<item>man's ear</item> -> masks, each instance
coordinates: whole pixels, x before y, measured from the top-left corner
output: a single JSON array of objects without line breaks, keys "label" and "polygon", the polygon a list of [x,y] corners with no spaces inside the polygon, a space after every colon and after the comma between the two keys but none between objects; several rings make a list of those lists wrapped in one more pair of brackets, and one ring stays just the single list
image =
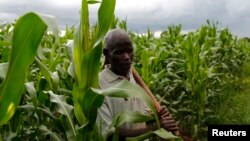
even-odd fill
[{"label": "man's ear", "polygon": [[109,52],[107,48],[104,48],[103,51],[104,57],[105,55],[105,60],[104,65],[110,64],[109,63],[109,58],[108,60],[109,56]]},{"label": "man's ear", "polygon": [[104,56],[107,57],[109,56],[109,53],[107,48],[104,48],[103,51]]}]

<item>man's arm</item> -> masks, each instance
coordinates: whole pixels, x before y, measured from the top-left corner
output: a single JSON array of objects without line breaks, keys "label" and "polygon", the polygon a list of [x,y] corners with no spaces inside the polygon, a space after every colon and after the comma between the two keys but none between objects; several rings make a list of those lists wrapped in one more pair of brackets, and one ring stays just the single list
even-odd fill
[{"label": "man's arm", "polygon": [[[173,132],[173,133],[178,130],[178,128],[177,124],[173,118],[169,113],[166,107],[164,106],[163,105],[161,109],[158,113],[158,115],[160,119],[160,124],[161,128],[163,128],[168,131]],[[151,131],[154,131],[158,129],[156,122],[155,122],[150,126],[148,126],[144,128],[137,129],[133,129],[119,128],[119,136],[123,138],[130,137],[134,137],[147,133]]]},{"label": "man's arm", "polygon": [[153,124],[153,126],[148,126],[144,128],[137,129],[133,129],[119,128],[119,135],[122,137],[135,137],[149,132],[152,131],[156,130],[157,128],[156,124]]},{"label": "man's arm", "polygon": [[[157,129],[157,126],[149,126],[151,127],[147,127],[138,129],[132,129],[120,128],[118,132],[119,132],[119,141],[125,141],[126,139],[126,137],[134,137],[147,133],[151,131],[153,131]],[[113,137],[114,134],[110,134],[112,135],[108,136],[107,141],[111,141]]]}]

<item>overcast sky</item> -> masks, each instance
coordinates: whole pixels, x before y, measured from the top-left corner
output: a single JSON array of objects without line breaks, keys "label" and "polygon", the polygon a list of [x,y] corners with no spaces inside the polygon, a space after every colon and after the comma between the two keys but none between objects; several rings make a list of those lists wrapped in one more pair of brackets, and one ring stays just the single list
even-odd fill
[{"label": "overcast sky", "polygon": [[[188,31],[198,29],[202,25],[206,24],[206,20],[209,19],[210,21],[219,22],[221,28],[228,27],[233,34],[242,37],[250,37],[250,0],[117,0],[115,12],[116,16],[121,19],[127,19],[128,28],[133,31],[138,32],[145,32],[149,28],[155,31],[165,30],[167,26],[181,24],[183,31]],[[0,0],[0,22],[7,21],[13,21],[25,13],[31,11],[47,14],[55,16],[60,27],[65,27],[66,24],[71,25],[76,25],[79,21],[79,12],[81,4],[81,0]],[[90,6],[91,19],[94,20],[97,13],[96,6]]]}]

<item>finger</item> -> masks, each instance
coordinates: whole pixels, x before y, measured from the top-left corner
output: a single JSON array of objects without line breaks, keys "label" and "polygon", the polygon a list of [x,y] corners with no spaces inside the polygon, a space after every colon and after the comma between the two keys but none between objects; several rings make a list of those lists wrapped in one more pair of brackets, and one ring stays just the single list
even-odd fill
[{"label": "finger", "polygon": [[169,131],[177,131],[178,129],[178,127],[174,125],[162,125],[161,127]]},{"label": "finger", "polygon": [[177,129],[179,127],[174,123],[162,123],[162,125],[161,126],[168,129],[173,128],[173,129]]},{"label": "finger", "polygon": [[174,117],[168,116],[163,116],[165,117],[161,117],[161,119],[166,120],[171,120],[176,121],[172,118]]},{"label": "finger", "polygon": [[172,126],[172,125],[177,126],[177,125],[174,120],[165,120],[161,121],[162,126],[163,125]]},{"label": "finger", "polygon": [[167,108],[164,106],[162,106],[158,114],[161,115],[165,114],[163,113],[168,113],[169,112]]},{"label": "finger", "polygon": [[172,127],[174,128],[169,128],[170,131],[173,132],[180,130],[176,127]]},{"label": "finger", "polygon": [[161,119],[160,122],[162,124],[173,124],[177,125],[175,121],[172,119]]},{"label": "finger", "polygon": [[168,117],[170,115],[169,112],[164,113],[162,116],[161,114],[161,118],[166,117]]}]

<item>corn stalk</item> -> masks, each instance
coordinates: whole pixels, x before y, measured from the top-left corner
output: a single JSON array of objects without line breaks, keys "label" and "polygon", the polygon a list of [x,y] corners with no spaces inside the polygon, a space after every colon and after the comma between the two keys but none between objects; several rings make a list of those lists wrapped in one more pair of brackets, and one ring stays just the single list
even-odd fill
[{"label": "corn stalk", "polygon": [[94,26],[90,28],[89,19],[88,2],[91,2],[86,0],[82,0],[80,20],[80,26],[76,29],[74,37],[73,58],[76,80],[73,89],[74,113],[81,127],[78,130],[76,138],[78,140],[100,140],[100,137],[98,137],[95,130],[96,128],[95,122],[97,114],[97,109],[102,105],[104,96],[99,95],[95,94],[90,91],[90,87],[97,88],[98,86],[98,74],[100,67],[100,60],[102,52],[102,41],[105,35],[109,28],[114,16],[115,0],[103,0],[100,5],[98,12],[98,23]]}]

